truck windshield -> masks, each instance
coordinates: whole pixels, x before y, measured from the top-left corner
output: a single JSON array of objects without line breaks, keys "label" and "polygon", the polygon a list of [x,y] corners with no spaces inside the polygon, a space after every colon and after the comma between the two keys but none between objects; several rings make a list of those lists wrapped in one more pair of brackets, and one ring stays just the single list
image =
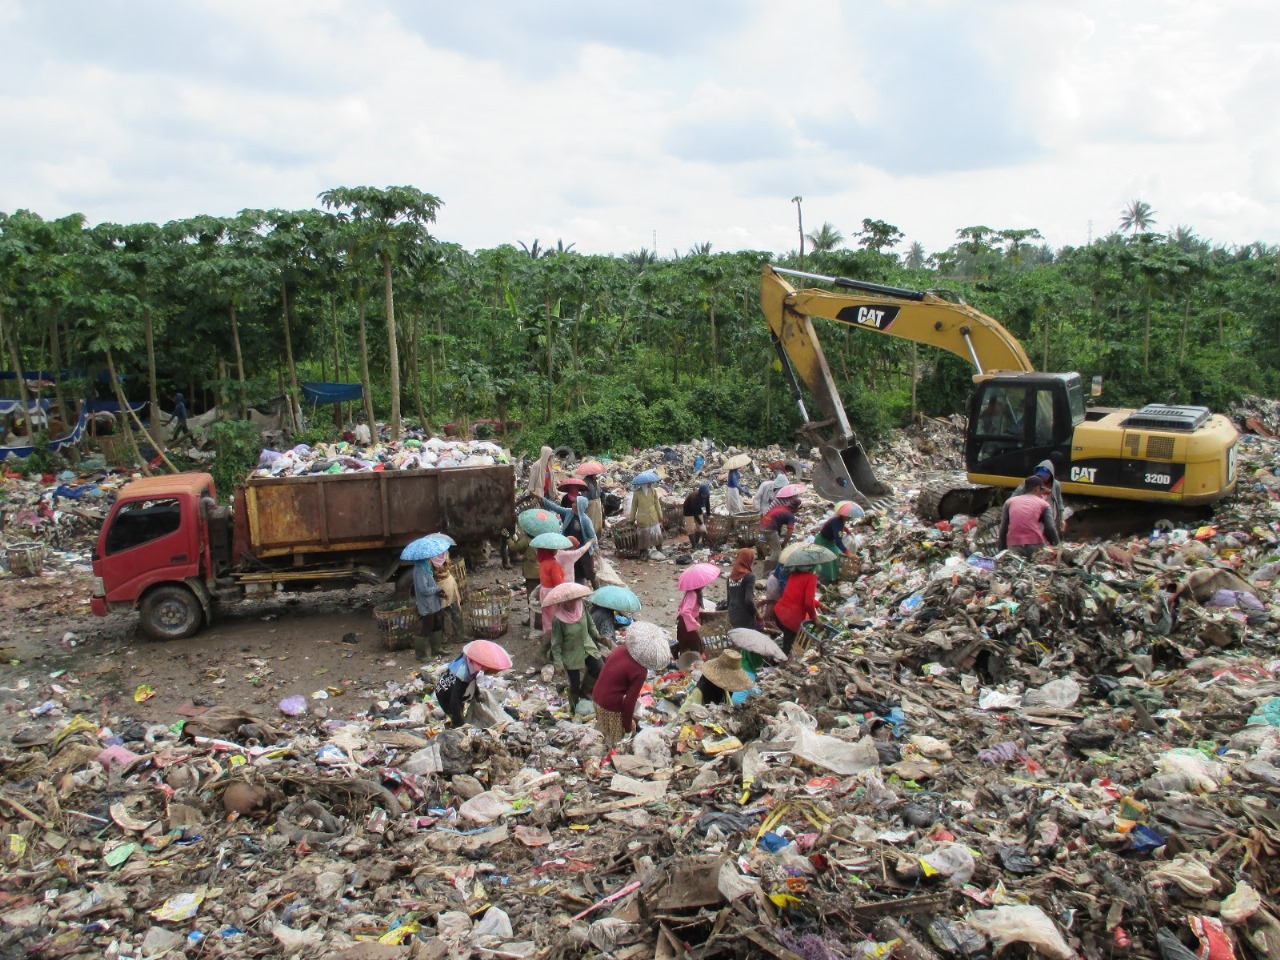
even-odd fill
[{"label": "truck windshield", "polygon": [[105,546],[107,555],[118,553],[160,538],[178,530],[181,524],[180,504],[177,498],[127,502],[116,513],[108,532]]}]

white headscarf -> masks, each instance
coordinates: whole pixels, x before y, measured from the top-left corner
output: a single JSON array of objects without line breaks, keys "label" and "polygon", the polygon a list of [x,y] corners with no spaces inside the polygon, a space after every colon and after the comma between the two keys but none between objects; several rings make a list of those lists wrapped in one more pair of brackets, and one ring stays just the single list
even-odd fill
[{"label": "white headscarf", "polygon": [[539,459],[531,465],[528,479],[526,483],[526,490],[532,495],[540,498],[546,495],[546,483],[549,473],[549,463],[554,451],[550,446],[542,446]]}]

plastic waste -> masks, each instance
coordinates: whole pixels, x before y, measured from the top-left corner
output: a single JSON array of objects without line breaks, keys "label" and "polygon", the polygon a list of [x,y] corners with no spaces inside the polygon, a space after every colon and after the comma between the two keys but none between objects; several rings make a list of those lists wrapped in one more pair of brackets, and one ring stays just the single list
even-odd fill
[{"label": "plastic waste", "polygon": [[1156,933],[1156,939],[1160,952],[1162,960],[1198,960],[1196,953],[1182,944],[1175,933],[1167,927],[1160,927]]},{"label": "plastic waste", "polygon": [[1252,886],[1244,881],[1240,881],[1234,891],[1222,901],[1219,911],[1222,920],[1230,924],[1241,924],[1254,915],[1262,906],[1260,895]]},{"label": "plastic waste", "polygon": [[513,937],[513,928],[508,914],[496,905],[489,908],[481,919],[471,930],[472,938],[489,937],[507,939]]},{"label": "plastic waste", "polygon": [[1273,697],[1263,702],[1249,718],[1249,724],[1267,724],[1273,727],[1280,727],[1280,697]]},{"label": "plastic waste", "polygon": [[957,887],[963,886],[971,880],[976,867],[975,859],[966,846],[959,844],[945,844],[920,859],[927,875],[940,874],[948,878],[951,884]]},{"label": "plastic waste", "polygon": [[1030,905],[1006,905],[972,913],[968,921],[991,940],[999,950],[1012,943],[1025,943],[1050,960],[1076,960],[1076,954],[1067,943],[1052,920],[1041,908]]},{"label": "plastic waste", "polygon": [[1081,694],[1080,685],[1069,676],[1050,682],[1038,688],[1027,691],[1023,697],[1023,707],[1044,707],[1056,709],[1068,709],[1076,704]]},{"label": "plastic waste", "polygon": [[974,960],[986,952],[988,945],[987,937],[969,926],[943,917],[937,917],[930,921],[927,927],[927,932],[930,939],[945,955],[970,960]]},{"label": "plastic waste", "polygon": [[846,776],[873,769],[879,766],[879,755],[876,749],[876,741],[870,737],[865,737],[855,743],[816,733],[806,728],[801,728],[792,751],[794,757],[838,774]]},{"label": "plastic waste", "polygon": [[467,800],[458,807],[458,816],[483,824],[490,823],[515,811],[513,805],[491,791],[485,791]]},{"label": "plastic waste", "polygon": [[1186,748],[1173,748],[1158,756],[1155,766],[1160,773],[1180,774],[1186,777],[1191,789],[1203,792],[1216,792],[1227,776],[1227,769],[1224,764],[1211,760],[1197,750]]},{"label": "plastic waste", "polygon": [[278,705],[280,711],[288,716],[298,716],[305,712],[307,705],[307,700],[305,696],[299,695],[295,695],[281,699]]}]

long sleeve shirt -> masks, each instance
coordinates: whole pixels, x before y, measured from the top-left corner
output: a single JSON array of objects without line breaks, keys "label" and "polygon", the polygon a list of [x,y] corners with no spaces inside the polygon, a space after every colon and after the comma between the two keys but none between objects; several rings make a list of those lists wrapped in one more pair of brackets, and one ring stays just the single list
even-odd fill
[{"label": "long sleeve shirt", "polygon": [[564,578],[564,582],[574,582],[574,567],[577,561],[593,547],[592,541],[587,541],[577,548],[559,550],[556,554],[556,562],[560,565]]},{"label": "long sleeve shirt", "polygon": [[635,520],[639,527],[650,527],[662,523],[662,506],[657,490],[653,487],[645,487],[634,490],[633,494],[630,518]]},{"label": "long sleeve shirt", "polygon": [[429,561],[416,561],[413,567],[413,578],[415,598],[418,610],[420,616],[428,616],[441,610],[443,605],[443,594],[431,572]]},{"label": "long sleeve shirt", "polygon": [[781,597],[774,607],[774,613],[778,623],[792,631],[798,630],[803,621],[815,618],[817,611],[817,595],[818,579],[816,573],[804,571],[797,571],[790,574]]},{"label": "long sleeve shirt", "polygon": [[625,646],[617,646],[605,661],[592,693],[592,699],[600,708],[621,714],[623,729],[629,732],[634,728],[635,707],[647,676],[647,670],[634,660]]},{"label": "long sleeve shirt", "polygon": [[576,623],[567,623],[559,619],[553,621],[551,636],[551,650],[554,662],[567,670],[583,670],[587,658],[599,658],[599,651],[595,643],[598,636],[595,626],[589,615],[583,614]]},{"label": "long sleeve shirt", "polygon": [[520,556],[522,574],[526,580],[534,580],[540,577],[536,552],[531,546],[531,539],[525,531],[519,530],[507,543],[512,553]]},{"label": "long sleeve shirt", "polygon": [[997,543],[999,549],[1015,546],[1054,544],[1060,543],[1050,501],[1038,494],[1033,493],[1010,497],[1005,503],[1001,516],[1001,521]]},{"label": "long sleeve shirt", "polygon": [[[562,533],[567,536],[576,535],[581,543],[585,544],[589,541],[597,539],[597,535],[592,522],[587,515],[587,497],[576,497],[575,507],[568,507],[562,506],[545,497],[541,500],[543,507],[558,514],[562,520]],[[594,552],[594,546],[587,552]]]}]

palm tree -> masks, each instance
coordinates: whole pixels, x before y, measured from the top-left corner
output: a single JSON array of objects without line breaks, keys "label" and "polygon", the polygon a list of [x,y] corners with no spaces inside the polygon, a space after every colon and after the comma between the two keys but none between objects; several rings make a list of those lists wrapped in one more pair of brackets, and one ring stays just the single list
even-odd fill
[{"label": "palm tree", "polygon": [[907,269],[921,269],[925,267],[927,256],[925,248],[921,242],[915,241],[911,245],[906,255],[904,265]]},{"label": "palm tree", "polygon": [[1156,223],[1154,216],[1156,212],[1147,202],[1135,198],[1121,211],[1120,230],[1135,233],[1145,232]]},{"label": "palm tree", "polygon": [[710,256],[712,248],[712,242],[708,241],[692,245],[689,249],[687,255],[690,256]]},{"label": "palm tree", "polygon": [[808,234],[807,238],[810,242],[814,254],[828,253],[842,246],[845,238],[835,226],[829,222],[824,222],[818,230]]}]

